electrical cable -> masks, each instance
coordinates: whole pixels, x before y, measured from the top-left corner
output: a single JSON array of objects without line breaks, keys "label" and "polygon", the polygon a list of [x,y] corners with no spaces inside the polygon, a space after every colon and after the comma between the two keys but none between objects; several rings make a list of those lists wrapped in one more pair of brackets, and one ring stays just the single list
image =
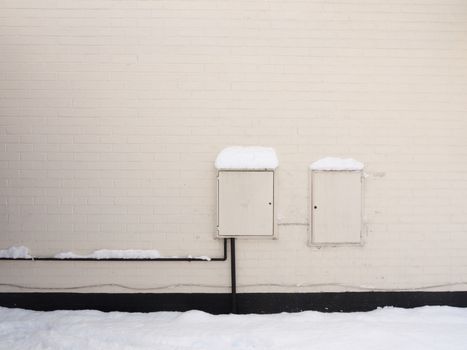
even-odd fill
[{"label": "electrical cable", "polygon": [[[365,291],[384,291],[386,292],[419,291],[431,289],[440,288],[459,286],[467,286],[467,281],[465,282],[450,283],[404,288],[384,288],[365,286],[359,286],[346,284],[334,283],[295,284],[277,284],[271,283],[245,284],[237,285],[237,288],[270,287],[283,288],[306,288],[329,287],[339,287],[349,289]],[[132,287],[127,285],[115,283],[101,284],[93,284],[68,287],[50,287],[28,286],[11,283],[0,283],[0,286],[29,290],[76,290],[90,288],[112,287],[116,287],[129,290],[141,291],[173,289],[178,288],[192,288],[194,287],[207,288],[228,289],[230,286],[202,284],[177,284],[165,285],[154,287]]]}]

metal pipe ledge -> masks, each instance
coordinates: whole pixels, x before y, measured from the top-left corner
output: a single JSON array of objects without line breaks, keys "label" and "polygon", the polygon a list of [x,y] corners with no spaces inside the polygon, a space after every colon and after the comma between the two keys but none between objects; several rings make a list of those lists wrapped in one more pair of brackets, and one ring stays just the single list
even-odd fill
[{"label": "metal pipe ledge", "polygon": [[109,258],[105,259],[89,258],[69,258],[63,259],[52,257],[43,257],[21,258],[0,258],[0,260],[15,261],[137,261],[141,262],[174,261],[198,262],[221,261],[227,261],[227,239],[224,239],[223,252],[223,257],[216,257],[208,259],[198,258],[187,258],[189,257],[179,258],[162,257],[160,258],[140,258],[142,259],[134,258]]}]

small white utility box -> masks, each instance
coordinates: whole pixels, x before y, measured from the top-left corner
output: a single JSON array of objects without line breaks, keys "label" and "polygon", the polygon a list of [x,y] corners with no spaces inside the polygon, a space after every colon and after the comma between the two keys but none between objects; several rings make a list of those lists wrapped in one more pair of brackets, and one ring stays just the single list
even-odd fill
[{"label": "small white utility box", "polygon": [[312,164],[311,185],[312,192],[311,199],[311,211],[310,215],[312,224],[310,242],[315,245],[332,244],[360,244],[362,231],[362,174],[363,164],[352,159],[326,158]]},{"label": "small white utility box", "polygon": [[217,187],[217,211],[218,215],[217,230],[217,237],[222,238],[232,237],[236,238],[275,237],[275,200],[274,189],[275,177],[274,170],[277,165],[277,159],[273,149],[260,147],[231,147],[222,151],[217,158],[216,165],[218,170]]},{"label": "small white utility box", "polygon": [[274,236],[274,171],[220,171],[218,175],[218,237],[235,237]]}]

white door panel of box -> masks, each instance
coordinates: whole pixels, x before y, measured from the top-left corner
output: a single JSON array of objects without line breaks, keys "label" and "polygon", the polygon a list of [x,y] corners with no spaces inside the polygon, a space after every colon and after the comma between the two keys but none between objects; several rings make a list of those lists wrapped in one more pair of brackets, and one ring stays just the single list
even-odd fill
[{"label": "white door panel of box", "polygon": [[273,236],[274,232],[274,175],[272,171],[220,171],[218,179],[218,235],[223,237],[230,236]]},{"label": "white door panel of box", "polygon": [[312,176],[312,243],[316,244],[335,243],[359,243],[361,238],[362,196],[361,171],[313,171]]}]

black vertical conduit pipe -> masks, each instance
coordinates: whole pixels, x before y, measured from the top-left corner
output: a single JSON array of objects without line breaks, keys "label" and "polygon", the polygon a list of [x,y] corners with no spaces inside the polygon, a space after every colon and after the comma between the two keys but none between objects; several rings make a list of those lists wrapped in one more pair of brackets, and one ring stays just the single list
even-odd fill
[{"label": "black vertical conduit pipe", "polygon": [[236,287],[236,265],[235,244],[235,238],[230,238],[231,258],[231,310],[232,314],[237,314],[238,310],[237,302]]}]

